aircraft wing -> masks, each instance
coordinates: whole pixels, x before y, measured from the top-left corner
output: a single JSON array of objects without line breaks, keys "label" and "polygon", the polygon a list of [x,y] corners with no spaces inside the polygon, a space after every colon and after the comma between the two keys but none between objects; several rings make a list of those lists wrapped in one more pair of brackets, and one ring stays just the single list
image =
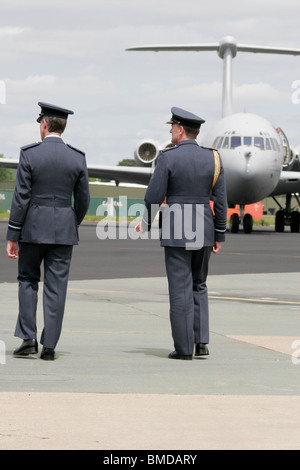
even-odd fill
[{"label": "aircraft wing", "polygon": [[[88,166],[89,177],[109,179],[119,182],[124,182],[148,185],[153,172],[153,168],[128,167],[108,166]],[[296,193],[300,193],[300,172],[286,171],[282,171],[279,182],[273,192],[268,196],[276,196]],[[0,167],[1,165],[1,159],[0,161]]]},{"label": "aircraft wing", "polygon": [[300,172],[286,171],[282,171],[278,185],[276,187],[270,196],[276,196],[296,193],[300,193]]},{"label": "aircraft wing", "polygon": [[20,160],[12,159],[8,159],[0,158],[0,169],[1,167],[4,168],[17,169],[19,161]]},{"label": "aircraft wing", "polygon": [[[153,168],[147,167],[136,167],[114,166],[88,165],[87,165],[89,177],[103,179],[115,180],[118,183],[122,182],[127,183],[133,183],[137,184],[148,185],[153,172]],[[19,160],[12,159],[8,159],[0,158],[0,168],[6,168],[17,169]]]},{"label": "aircraft wing", "polygon": [[[118,183],[122,182],[127,183],[141,184],[147,186],[153,173],[154,169],[149,167],[137,167],[115,166],[89,165],[87,165],[89,177],[113,180]],[[279,182],[273,192],[268,196],[276,196],[295,193],[300,193],[300,172],[286,171],[282,171]],[[17,169],[19,161],[20,160],[0,158],[0,167],[6,168]]]},{"label": "aircraft wing", "polygon": [[[115,180],[118,184],[119,182],[132,183],[139,184],[147,186],[153,173],[154,169],[149,167],[138,167],[116,166],[87,165],[89,177],[104,179]],[[1,166],[1,159],[0,164]]]}]

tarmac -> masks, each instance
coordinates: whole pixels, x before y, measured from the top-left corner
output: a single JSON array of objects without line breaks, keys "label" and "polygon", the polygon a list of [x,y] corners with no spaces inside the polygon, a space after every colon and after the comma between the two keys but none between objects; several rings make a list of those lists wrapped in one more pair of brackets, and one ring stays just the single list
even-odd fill
[{"label": "tarmac", "polygon": [[[238,450],[300,450],[300,331],[299,327],[300,301],[299,293],[300,273],[253,274],[211,275],[208,281],[210,301],[210,356],[186,361],[171,360],[166,357],[173,349],[169,319],[169,303],[166,277],[102,280],[86,280],[70,281],[63,330],[57,350],[57,359],[53,362],[42,361],[38,355],[20,359],[11,355],[21,341],[13,335],[18,308],[16,283],[0,283],[0,450],[124,450],[133,452],[139,450],[165,451]],[[39,335],[42,328],[42,287],[41,283],[38,317]]]}]

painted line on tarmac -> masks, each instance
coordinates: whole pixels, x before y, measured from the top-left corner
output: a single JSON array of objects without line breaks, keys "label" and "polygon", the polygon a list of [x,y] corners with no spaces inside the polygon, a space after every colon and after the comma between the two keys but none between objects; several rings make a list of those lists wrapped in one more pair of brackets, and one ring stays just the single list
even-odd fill
[{"label": "painted line on tarmac", "polygon": [[159,296],[168,296],[168,293],[163,292],[161,293],[150,292],[142,291],[136,292],[138,291],[131,291],[111,290],[93,289],[75,288],[68,288],[68,293],[69,291],[86,292],[96,292],[100,293],[125,294],[144,295]]},{"label": "painted line on tarmac", "polygon": [[[275,304],[282,305],[293,305],[300,306],[300,302],[294,301],[283,300],[264,298],[257,298],[237,297],[229,296],[209,295],[209,300],[237,301],[251,303]],[[69,288],[68,291],[77,292],[93,292],[109,294],[124,294],[137,295],[164,296],[168,296],[168,293],[163,293],[165,292],[160,293],[140,291],[139,292],[135,291],[116,290],[94,289],[73,288]]]},{"label": "painted line on tarmac", "polygon": [[257,299],[253,298],[233,297],[225,296],[213,296],[209,295],[209,299],[218,300],[237,301],[255,303],[275,304],[288,305],[295,305],[300,306],[300,302],[295,301],[291,301],[274,299],[267,299],[261,298]]}]

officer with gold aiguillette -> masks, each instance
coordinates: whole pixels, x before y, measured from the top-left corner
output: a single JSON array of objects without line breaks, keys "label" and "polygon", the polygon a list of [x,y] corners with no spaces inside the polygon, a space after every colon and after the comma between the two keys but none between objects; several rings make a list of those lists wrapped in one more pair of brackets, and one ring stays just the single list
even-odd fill
[{"label": "officer with gold aiguillette", "polygon": [[[166,198],[166,204],[162,211],[161,245],[165,250],[165,261],[169,287],[171,327],[175,350],[169,355],[170,359],[192,360],[195,344],[195,356],[208,356],[209,327],[208,291],[206,283],[211,252],[218,253],[225,238],[227,213],[227,201],[224,172],[221,159],[215,150],[198,146],[196,139],[204,120],[198,116],[182,109],[173,107],[170,121],[173,147],[162,151],[145,195],[145,211],[142,222],[136,226],[136,231],[149,231],[159,207]],[[214,214],[210,205],[210,195],[214,203]]]}]

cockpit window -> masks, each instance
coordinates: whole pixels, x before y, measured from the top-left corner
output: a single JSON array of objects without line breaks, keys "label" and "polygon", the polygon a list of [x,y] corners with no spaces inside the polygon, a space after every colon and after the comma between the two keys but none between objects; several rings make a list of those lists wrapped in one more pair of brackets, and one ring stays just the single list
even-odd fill
[{"label": "cockpit window", "polygon": [[214,141],[213,144],[213,148],[214,148],[218,149],[221,148],[223,140],[223,137],[218,136]]},{"label": "cockpit window", "polygon": [[254,137],[254,146],[260,148],[262,150],[264,150],[264,138],[262,137]]},{"label": "cockpit window", "polygon": [[279,153],[280,149],[276,139],[274,138],[272,138],[271,141],[272,145],[273,143],[274,150],[277,150]]},{"label": "cockpit window", "polygon": [[274,143],[274,139],[270,138],[271,146],[272,146],[272,150],[276,151],[276,147]]},{"label": "cockpit window", "polygon": [[233,149],[237,147],[241,146],[241,137],[239,136],[235,136],[231,137],[231,148]]},{"label": "cockpit window", "polygon": [[229,137],[225,137],[222,147],[222,148],[227,149],[229,148]]},{"label": "cockpit window", "polygon": [[248,136],[243,138],[244,144],[246,146],[251,146],[252,144],[252,137]]},{"label": "cockpit window", "polygon": [[218,149],[218,145],[220,138],[221,137],[218,137],[214,140],[213,145],[212,147],[216,149],[217,147]]},{"label": "cockpit window", "polygon": [[249,146],[253,145],[258,148],[262,150],[274,150],[280,152],[280,148],[276,139],[271,137],[265,137],[258,136],[254,137],[250,136],[238,136],[232,135],[230,136],[220,136],[216,137],[213,144],[213,148],[219,149],[223,148],[224,149],[234,149],[238,147],[243,145],[245,146]]},{"label": "cockpit window", "polygon": [[272,150],[270,140],[269,138],[266,138],[266,150]]}]

